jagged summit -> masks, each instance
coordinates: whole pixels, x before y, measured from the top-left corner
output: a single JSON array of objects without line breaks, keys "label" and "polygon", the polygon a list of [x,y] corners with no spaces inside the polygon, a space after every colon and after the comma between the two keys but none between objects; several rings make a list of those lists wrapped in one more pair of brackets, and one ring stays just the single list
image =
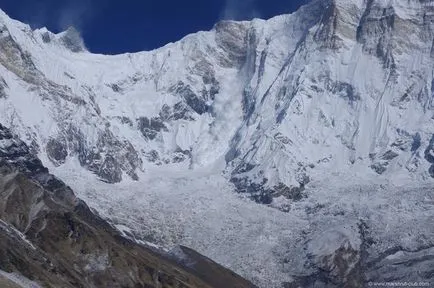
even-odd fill
[{"label": "jagged summit", "polygon": [[[65,47],[69,49],[73,52],[81,52],[86,51],[86,48],[83,40],[78,30],[71,26],[66,31],[61,33],[58,35],[59,39]],[[43,34],[46,35],[48,34]]]},{"label": "jagged summit", "polygon": [[[325,248],[308,246],[287,247],[282,243],[301,243],[297,235],[309,235],[306,243],[324,231],[341,240],[353,263],[341,271],[320,276],[341,283],[357,267],[365,267],[365,277],[374,277],[365,258],[383,255],[388,244],[400,251],[415,251],[423,245],[412,238],[403,244],[396,239],[404,232],[397,226],[382,235],[385,216],[392,218],[403,208],[411,219],[429,206],[413,192],[420,186],[431,187],[434,176],[433,146],[434,128],[434,7],[432,1],[352,1],[337,0],[333,1],[312,1],[294,13],[263,20],[218,22],[211,31],[198,32],[154,51],[109,56],[73,52],[52,39],[63,39],[43,30],[32,31],[25,25],[2,16],[0,44],[0,122],[8,125],[37,153],[45,164],[74,184],[80,196],[86,197],[108,217],[124,225],[140,226],[144,206],[169,216],[155,220],[154,226],[143,226],[137,233],[165,245],[186,241],[195,247],[200,247],[229,265],[245,272],[251,278],[266,279],[263,287],[273,287],[275,281],[288,281],[288,274],[300,276],[300,255],[314,249],[319,259],[309,258],[312,275],[327,268],[320,265]],[[269,267],[270,275],[262,274],[264,254],[250,255],[248,251],[263,245],[256,232],[273,242],[264,251],[280,264],[294,256],[296,264]],[[226,258],[223,244],[233,238],[245,246],[230,245],[246,262]],[[396,195],[420,206],[378,207],[376,203],[396,203]],[[417,235],[429,238],[432,231],[421,221],[415,228]],[[265,206],[257,209],[235,197],[236,192]],[[383,245],[366,247],[368,231]],[[216,226],[229,233],[217,243],[213,239],[220,233]],[[142,232],[162,226],[166,228],[154,233]],[[250,228],[235,226],[248,220]],[[263,214],[250,212],[274,207]],[[205,220],[219,225],[203,225]],[[302,233],[305,224],[312,227]],[[432,247],[428,239],[423,247]],[[248,219],[237,217],[245,212]],[[290,232],[281,227],[295,227]],[[229,220],[222,219],[219,209]],[[197,232],[205,239],[196,239]],[[400,191],[410,191],[406,197]],[[413,215],[405,209],[416,210]]]},{"label": "jagged summit", "polygon": [[[420,155],[400,146],[408,138],[427,142],[431,138],[432,88],[431,62],[433,5],[428,1],[334,1],[313,1],[293,14],[274,17],[268,20],[237,21],[223,21],[216,24],[212,31],[189,35],[181,41],[150,52],[109,56],[89,54],[63,57],[64,53],[86,51],[82,40],[74,27],[55,35],[44,29],[33,31],[27,26],[8,18],[2,11],[2,64],[8,70],[1,83],[3,99],[9,99],[2,121],[9,121],[12,114],[19,115],[13,126],[27,135],[41,155],[57,166],[72,158],[78,159],[82,166],[97,174],[103,181],[118,182],[128,176],[137,180],[146,169],[167,165],[179,169],[193,169],[208,166],[222,158],[227,162],[224,170],[240,191],[262,191],[253,198],[271,202],[275,187],[302,188],[331,163],[343,171],[365,169],[367,175],[401,172],[419,178],[429,176],[427,164]],[[30,92],[43,101],[35,105],[49,111],[29,116],[15,97],[6,97],[9,88],[8,73],[18,75],[21,81],[39,88]],[[415,123],[427,123],[406,130],[408,115],[421,115]],[[59,43],[69,51],[64,51],[51,42]],[[338,106],[344,112],[340,115],[335,112]],[[412,71],[406,68],[411,63]]]},{"label": "jagged summit", "polygon": [[[72,158],[78,159],[81,165],[108,182],[119,182],[127,176],[137,180],[149,167],[169,165],[182,170],[208,166],[222,158],[227,162],[224,170],[240,190],[261,190],[261,194],[272,195],[275,187],[302,188],[316,172],[323,169],[321,163],[334,163],[344,171],[364,169],[380,174],[400,172],[417,178],[429,176],[427,164],[420,155],[400,146],[405,137],[427,143],[431,137],[432,97],[431,69],[433,4],[428,1],[335,1],[313,1],[293,14],[274,17],[268,20],[237,21],[223,21],[216,24],[212,31],[189,35],[181,41],[150,52],[109,56],[86,54],[64,57],[65,53],[86,51],[82,40],[74,27],[56,35],[44,29],[33,31],[27,26],[9,18],[2,12],[2,50],[0,58],[6,70],[1,82],[2,98],[7,102],[2,121],[10,121],[12,115],[18,115],[13,126],[27,135],[40,154],[57,166]],[[30,93],[44,112],[35,114],[27,113],[22,101],[14,101],[11,82],[34,86]],[[409,115],[420,115],[418,128],[407,121]],[[18,81],[11,80],[12,73],[20,77]],[[338,107],[345,112],[341,115],[335,114]],[[385,155],[397,155],[392,159],[383,159]]]},{"label": "jagged summit", "polygon": [[79,32],[76,28],[71,26],[66,30],[57,34],[52,33],[45,27],[38,29],[32,30],[30,26],[10,18],[5,12],[0,9],[0,24],[3,35],[10,34],[17,42],[25,41],[29,37],[40,45],[53,45],[65,48],[74,53],[87,51],[84,42]]}]

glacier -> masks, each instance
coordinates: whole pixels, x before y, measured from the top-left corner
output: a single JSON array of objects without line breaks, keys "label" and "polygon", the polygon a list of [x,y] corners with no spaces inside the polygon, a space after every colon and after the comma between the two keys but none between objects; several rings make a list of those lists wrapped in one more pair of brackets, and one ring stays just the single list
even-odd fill
[{"label": "glacier", "polygon": [[423,0],[314,0],[292,14],[248,21],[221,21],[210,31],[199,32],[155,50],[117,55],[90,54],[74,28],[55,35],[45,28],[34,30],[0,12],[0,122],[22,138],[52,171],[74,189],[76,193],[99,213],[137,240],[154,243],[168,250],[179,244],[186,245],[223,264],[263,287],[323,285],[330,287],[387,279],[417,279],[415,271],[420,271],[420,279],[433,280],[434,230],[431,225],[434,215],[434,2]]}]

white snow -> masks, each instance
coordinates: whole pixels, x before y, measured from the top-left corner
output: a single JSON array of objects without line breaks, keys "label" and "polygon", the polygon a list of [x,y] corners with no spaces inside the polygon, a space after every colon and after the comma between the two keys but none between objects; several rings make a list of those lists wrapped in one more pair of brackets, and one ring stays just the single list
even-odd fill
[{"label": "white snow", "polygon": [[[419,246],[418,237],[432,238],[433,231],[428,224],[433,210],[432,193],[433,180],[428,173],[429,164],[424,158],[424,152],[434,132],[434,106],[432,97],[433,59],[431,55],[433,30],[417,24],[424,10],[434,4],[399,0],[374,0],[375,5],[383,8],[392,7],[400,20],[395,23],[412,30],[409,34],[404,27],[385,40],[390,40],[396,73],[375,54],[367,51],[379,41],[374,35],[363,44],[355,38],[367,1],[336,1],[339,18],[333,35],[323,35],[324,25],[321,21],[325,7],[317,0],[290,15],[239,23],[235,31],[208,31],[189,35],[180,41],[152,51],[109,56],[85,52],[74,53],[59,43],[61,35],[50,34],[53,40],[45,44],[41,35],[50,32],[45,29],[35,31],[0,12],[0,21],[9,29],[0,37],[11,35],[24,51],[28,51],[39,73],[34,82],[24,79],[19,72],[0,65],[0,74],[8,86],[6,98],[0,99],[0,122],[9,127],[29,144],[34,140],[40,147],[39,156],[51,171],[69,184],[77,194],[127,235],[134,234],[134,240],[155,244],[169,250],[179,244],[186,245],[227,266],[263,287],[280,287],[281,282],[293,280],[292,275],[308,275],[310,269],[304,268],[310,252],[318,256],[331,253],[347,242],[354,248],[359,245],[358,224],[366,219],[385,248],[395,245],[414,247]],[[103,183],[78,164],[77,154],[70,154],[65,164],[55,168],[44,151],[48,140],[62,135],[71,124],[85,134],[84,145],[95,146],[99,135],[108,129],[120,140],[130,142],[143,161],[143,169],[138,171],[140,181],[134,182],[125,175],[121,183],[113,185]],[[136,120],[140,117],[158,117],[164,105],[171,107],[184,100],[171,90],[181,81],[202,98],[203,88],[210,88],[202,79],[204,70],[214,76],[220,87],[214,100],[206,99],[212,112],[164,123],[168,127],[153,140],[147,140],[138,132]],[[274,199],[271,207],[257,204],[235,192],[228,180],[237,165],[249,163],[256,167],[242,175],[257,183],[266,178],[268,187],[281,183],[297,187],[304,176],[311,178],[306,190],[307,198],[297,202],[282,197]],[[242,67],[228,65],[225,61],[231,56],[219,37],[247,51],[247,64]],[[191,158],[181,163],[166,163],[178,149],[191,152]],[[388,167],[382,175],[377,175],[370,166],[379,163]],[[335,36],[340,40],[335,48],[324,48],[326,40]],[[155,150],[161,158],[157,164],[150,161],[144,155]],[[398,157],[387,161],[381,158],[388,151],[398,152]],[[416,151],[410,151],[416,135],[420,135],[421,143]],[[230,150],[237,156],[227,164],[225,157]],[[287,214],[272,207],[290,207]],[[84,101],[85,105],[76,104],[69,98]],[[411,228],[413,235],[404,236],[404,231]],[[236,37],[224,36],[226,32],[236,33]],[[322,243],[324,238],[328,239],[336,245]],[[122,117],[128,118],[132,123],[122,123]]]},{"label": "white snow", "polygon": [[23,288],[43,288],[35,282],[34,282],[19,274],[13,273],[8,273],[4,271],[0,270],[0,276],[4,277],[14,283]]},{"label": "white snow", "polygon": [[16,228],[0,219],[0,223],[1,227],[0,228],[5,230],[6,232],[11,233],[17,236],[23,241],[30,247],[34,250],[36,250],[36,248],[30,241],[26,239],[25,235],[18,230]]},{"label": "white snow", "polygon": [[[418,188],[412,189],[410,184],[398,186],[386,181],[375,183],[368,179],[358,180],[351,175],[335,175],[326,182],[312,182],[307,189],[308,198],[290,205],[290,211],[286,213],[257,204],[235,193],[232,186],[211,167],[200,174],[194,172],[148,171],[146,178],[138,182],[131,182],[112,185],[95,181],[94,175],[85,173],[71,162],[60,168],[54,168],[53,173],[66,180],[80,197],[123,231],[134,232],[135,238],[160,244],[167,252],[178,245],[190,247],[239,273],[262,287],[279,287],[282,281],[291,281],[293,273],[303,275],[309,271],[302,269],[309,253],[313,253],[318,257],[330,255],[342,245],[349,245],[356,250],[360,244],[358,226],[360,219],[365,219],[384,245],[418,245],[418,237],[430,237],[434,232],[430,229],[430,212],[434,207],[434,199],[429,185],[425,188],[413,183]],[[398,237],[390,239],[390,230],[402,236],[406,233],[411,226],[415,236],[411,238]],[[314,214],[311,209],[318,209]]]}]

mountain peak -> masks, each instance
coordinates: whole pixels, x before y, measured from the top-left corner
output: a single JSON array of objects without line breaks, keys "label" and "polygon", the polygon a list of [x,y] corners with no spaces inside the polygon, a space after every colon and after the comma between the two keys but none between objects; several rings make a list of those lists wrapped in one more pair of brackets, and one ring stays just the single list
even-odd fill
[{"label": "mountain peak", "polygon": [[68,49],[72,51],[73,52],[81,52],[86,51],[86,49],[84,41],[80,33],[75,27],[71,26],[66,30],[66,31],[59,34],[61,43]]},{"label": "mountain peak", "polygon": [[[85,49],[79,33],[72,29],[55,35],[43,30],[35,32],[8,27],[14,37],[0,37],[0,123],[7,123],[46,164],[75,187],[80,197],[85,197],[103,214],[135,229],[141,239],[156,238],[159,244],[169,247],[181,238],[217,256],[226,264],[246,272],[251,279],[265,279],[263,287],[278,287],[269,284],[274,281],[284,282],[297,273],[296,268],[313,267],[309,272],[341,287],[343,275],[361,275],[356,267],[374,273],[365,263],[349,263],[343,271],[320,274],[333,270],[324,259],[357,259],[366,236],[364,218],[373,231],[387,231],[378,220],[385,213],[391,218],[397,217],[396,206],[377,203],[395,203],[397,191],[393,185],[416,187],[434,181],[434,124],[434,13],[432,1],[339,0],[329,1],[316,0],[300,8],[297,12],[264,20],[218,22],[212,31],[193,34],[180,41],[149,52],[110,56],[70,52]],[[312,247],[288,247],[288,243],[298,243],[301,235],[321,234],[324,228],[343,241],[342,251],[351,251],[350,255],[314,259],[308,256]],[[392,233],[379,236],[378,243],[387,243],[365,251],[373,262],[378,255],[389,255],[385,247],[404,247],[411,242],[411,251],[418,251],[420,241],[397,237],[404,229],[396,228]],[[262,214],[250,209],[268,209],[237,198],[234,193],[239,193],[256,202],[272,208]],[[406,199],[405,203],[418,203],[408,209],[425,209],[426,201],[412,194],[419,202]],[[276,239],[260,253],[251,253],[264,239]],[[300,215],[317,223],[306,230],[304,220],[294,224]],[[281,228],[293,225],[301,231],[290,235]],[[262,266],[268,256],[281,265]],[[425,239],[432,239],[431,230],[419,228]],[[238,257],[229,257],[222,243],[226,243]],[[318,240],[316,253],[328,251]],[[247,220],[251,227],[230,226]],[[223,230],[231,234],[228,238],[219,238]],[[151,210],[162,217],[155,219],[149,215]],[[264,229],[263,221],[270,221],[270,229]],[[346,241],[349,233],[358,241]],[[210,222],[218,225],[203,225],[204,218]],[[288,265],[288,259],[296,259],[296,263]],[[242,263],[236,259],[253,259]],[[365,183],[372,183],[372,187],[364,188]],[[143,219],[154,221],[148,225]]]}]

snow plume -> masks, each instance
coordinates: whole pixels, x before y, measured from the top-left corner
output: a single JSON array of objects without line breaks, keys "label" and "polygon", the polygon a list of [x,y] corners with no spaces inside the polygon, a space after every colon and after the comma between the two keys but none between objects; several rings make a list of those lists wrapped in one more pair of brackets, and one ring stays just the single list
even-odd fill
[{"label": "snow plume", "polygon": [[86,24],[94,14],[94,10],[92,5],[90,1],[82,0],[76,1],[67,1],[59,8],[57,22],[57,29],[61,31],[65,31],[63,38],[64,45],[69,49],[74,52],[78,52],[86,50],[86,46],[82,37],[82,33],[84,28]]},{"label": "snow plume", "polygon": [[60,9],[58,13],[57,28],[62,31],[67,29],[72,26],[79,31],[81,31],[86,21],[88,21],[92,14],[92,7],[89,1],[73,1],[71,2],[66,2]]},{"label": "snow plume", "polygon": [[64,45],[67,48],[73,52],[81,52],[86,50],[86,47],[83,39],[78,30],[77,30],[72,26],[70,26],[63,34],[62,38],[61,38]]},{"label": "snow plume", "polygon": [[255,8],[255,0],[226,0],[224,8],[222,11],[221,19],[226,20],[244,20],[251,19],[256,17],[260,17],[259,12]]}]

